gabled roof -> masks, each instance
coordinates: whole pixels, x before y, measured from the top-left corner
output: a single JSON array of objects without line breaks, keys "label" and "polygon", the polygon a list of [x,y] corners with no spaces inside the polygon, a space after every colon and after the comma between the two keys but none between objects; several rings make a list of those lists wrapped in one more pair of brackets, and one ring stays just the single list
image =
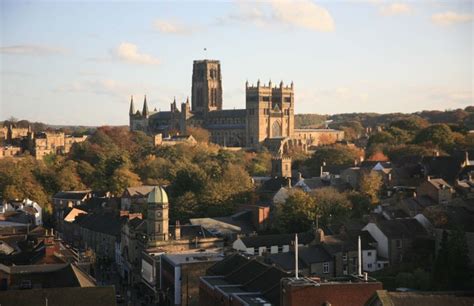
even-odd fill
[{"label": "gabled roof", "polygon": [[444,189],[448,189],[452,188],[446,181],[440,178],[432,178],[427,181],[437,189],[439,190]]},{"label": "gabled roof", "polygon": [[417,237],[426,235],[426,232],[424,228],[416,219],[410,218],[402,219],[385,220],[381,221],[376,224],[381,231],[390,239]]},{"label": "gabled roof", "polygon": [[74,221],[78,215],[82,214],[86,214],[88,213],[84,211],[76,208],[72,208],[70,212],[64,217],[64,221],[69,222],[74,222]]},{"label": "gabled roof", "polygon": [[225,276],[226,280],[232,283],[239,284],[244,284],[268,270],[270,267],[254,259],[251,259],[250,261],[243,265],[238,269]]},{"label": "gabled roof", "polygon": [[248,262],[250,260],[249,259],[237,253],[234,254],[226,257],[221,261],[218,262],[212,266],[208,268],[207,273],[209,275],[226,275],[230,273],[236,269],[240,266]]},{"label": "gabled roof", "polygon": [[442,178],[449,182],[454,182],[460,172],[461,172],[462,168],[463,159],[458,157],[448,156],[431,156],[429,157],[423,157],[422,162],[426,170],[426,175],[434,176]]},{"label": "gabled roof", "polygon": [[131,197],[147,197],[150,192],[152,191],[155,186],[148,186],[144,185],[142,186],[132,187],[128,187],[124,193],[124,194],[128,194]]},{"label": "gabled roof", "polygon": [[84,190],[82,191],[62,191],[57,193],[52,197],[55,199],[77,200],[83,200],[93,191],[89,190]]}]

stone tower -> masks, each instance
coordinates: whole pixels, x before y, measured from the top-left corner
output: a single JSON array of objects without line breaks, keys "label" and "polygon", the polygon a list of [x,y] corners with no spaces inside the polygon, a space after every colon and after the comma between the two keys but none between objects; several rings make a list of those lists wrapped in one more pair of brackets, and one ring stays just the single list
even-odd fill
[{"label": "stone tower", "polygon": [[249,86],[248,81],[246,84],[246,98],[247,120],[247,146],[256,146],[267,138],[281,138],[294,136],[294,92],[293,83],[289,86],[284,86],[283,82],[280,82],[279,86],[273,86],[271,80],[268,85],[262,84],[258,81],[256,86]]},{"label": "stone tower", "polygon": [[192,94],[191,99],[192,107],[192,111],[195,112],[205,113],[211,111],[218,110],[222,110],[222,83],[220,62],[216,60],[197,60],[193,62],[192,87]]},{"label": "stone tower", "polygon": [[169,236],[169,208],[168,199],[167,195],[165,191],[162,187],[157,186],[152,189],[148,196],[147,203],[147,226],[148,242],[149,246],[154,246],[158,242],[164,241],[168,240]]},{"label": "stone tower", "polygon": [[283,157],[279,156],[281,157],[273,157],[272,160],[272,171],[271,176],[273,177],[286,178],[291,178],[292,176],[291,163],[291,158],[287,157]]}]

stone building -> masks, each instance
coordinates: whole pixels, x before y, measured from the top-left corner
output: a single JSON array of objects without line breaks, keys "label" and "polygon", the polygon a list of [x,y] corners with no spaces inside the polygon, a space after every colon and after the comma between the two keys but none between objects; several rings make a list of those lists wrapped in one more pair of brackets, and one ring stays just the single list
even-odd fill
[{"label": "stone building", "polygon": [[[131,131],[139,130],[152,134],[160,133],[166,136],[177,133],[185,134],[188,127],[203,127],[209,131],[211,141],[223,146],[246,147],[258,147],[262,145],[268,145],[282,147],[286,144],[288,150],[290,146],[297,146],[304,149],[312,145],[332,143],[343,139],[343,132],[330,129],[295,129],[294,108],[295,103],[293,83],[286,85],[282,82],[275,86],[271,81],[266,85],[258,81],[256,85],[251,85],[246,81],[246,109],[223,110],[222,87],[222,79],[220,62],[216,60],[195,60],[193,66],[191,103],[188,98],[179,108],[175,99],[170,105],[170,111],[150,111],[145,97],[142,111],[136,110],[132,96],[129,113]],[[265,140],[274,140],[266,144]]]}]

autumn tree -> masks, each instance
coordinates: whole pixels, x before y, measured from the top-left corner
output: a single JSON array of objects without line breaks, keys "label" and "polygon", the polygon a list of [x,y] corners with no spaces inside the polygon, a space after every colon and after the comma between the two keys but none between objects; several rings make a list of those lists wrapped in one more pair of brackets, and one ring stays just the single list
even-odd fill
[{"label": "autumn tree", "polygon": [[360,181],[360,185],[359,189],[361,193],[367,196],[372,204],[377,204],[379,201],[379,196],[381,188],[383,184],[382,177],[377,171],[370,171],[370,172],[362,174]]}]

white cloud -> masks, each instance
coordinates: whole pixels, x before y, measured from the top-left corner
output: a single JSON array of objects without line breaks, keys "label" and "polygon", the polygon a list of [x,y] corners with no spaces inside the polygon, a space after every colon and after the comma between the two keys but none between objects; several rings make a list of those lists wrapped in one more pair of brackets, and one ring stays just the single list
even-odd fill
[{"label": "white cloud", "polygon": [[146,54],[139,53],[137,46],[131,43],[123,42],[114,50],[114,54],[118,59],[133,63],[143,64],[150,65],[156,65],[160,63],[158,59],[150,55]]},{"label": "white cloud", "polygon": [[62,92],[77,93],[90,93],[99,95],[116,96],[125,96],[132,92],[130,86],[115,80],[109,79],[102,79],[98,80],[91,80],[75,81],[69,84],[63,85],[56,90]]},{"label": "white cloud", "polygon": [[176,21],[166,20],[155,20],[153,24],[154,29],[162,33],[171,34],[189,34],[192,32],[196,30],[196,28],[192,28],[188,26],[182,24]]},{"label": "white cloud", "polygon": [[450,26],[456,24],[469,22],[473,20],[473,15],[471,14],[463,14],[450,11],[447,11],[447,12],[435,14],[431,17],[432,22],[440,26]]},{"label": "white cloud", "polygon": [[29,55],[41,56],[57,54],[62,54],[67,52],[67,50],[63,48],[51,46],[43,45],[27,44],[20,45],[4,46],[0,47],[0,53],[10,54]]},{"label": "white cloud", "polygon": [[408,5],[403,3],[393,3],[388,5],[380,7],[380,11],[382,15],[402,15],[409,14],[412,12],[412,8]]},{"label": "white cloud", "polygon": [[325,8],[317,5],[312,0],[299,0],[295,1],[285,0],[273,0],[266,2],[237,2],[239,9],[237,13],[232,13],[224,19],[220,19],[220,22],[225,23],[229,21],[246,22],[250,22],[256,25],[261,26],[269,27],[277,25],[281,25],[317,31],[328,32],[333,31],[335,27],[333,18]]}]

